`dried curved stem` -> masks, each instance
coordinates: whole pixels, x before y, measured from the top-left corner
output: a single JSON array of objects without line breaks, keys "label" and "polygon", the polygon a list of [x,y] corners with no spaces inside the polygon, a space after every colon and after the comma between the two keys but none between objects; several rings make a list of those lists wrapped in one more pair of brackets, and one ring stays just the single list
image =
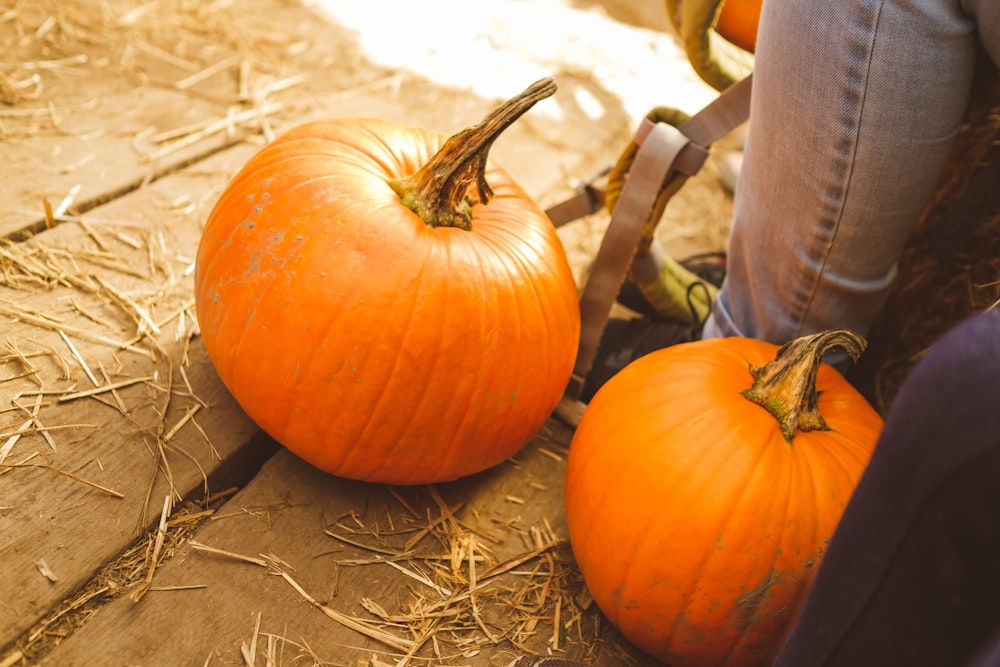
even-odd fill
[{"label": "dried curved stem", "polygon": [[448,226],[471,230],[472,214],[471,209],[476,200],[468,195],[470,185],[475,184],[479,200],[485,205],[494,194],[485,178],[485,173],[489,149],[502,132],[539,101],[552,95],[556,89],[555,82],[547,78],[536,82],[518,95],[504,103],[485,117],[481,122],[450,137],[436,154],[419,170],[411,176],[389,182],[404,204],[432,226]]},{"label": "dried curved stem", "polygon": [[816,380],[823,356],[835,347],[843,347],[855,362],[868,344],[863,337],[849,330],[830,330],[799,338],[784,344],[771,362],[759,367],[751,366],[750,370],[755,384],[741,393],[745,398],[765,408],[777,419],[786,442],[791,443],[796,431],[830,430],[818,409],[818,395],[816,389]]}]

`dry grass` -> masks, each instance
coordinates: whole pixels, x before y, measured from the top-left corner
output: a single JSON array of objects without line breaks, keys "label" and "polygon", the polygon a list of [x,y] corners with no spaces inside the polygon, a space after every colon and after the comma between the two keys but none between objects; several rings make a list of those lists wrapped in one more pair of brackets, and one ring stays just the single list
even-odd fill
[{"label": "dry grass", "polygon": [[[329,539],[348,553],[334,561],[339,569],[391,568],[400,583],[391,608],[385,599],[360,596],[355,607],[336,608],[334,602],[323,602],[300,583],[294,569],[278,553],[246,554],[204,544],[194,538],[206,520],[227,518],[214,510],[235,488],[173,512],[172,496],[164,496],[159,523],[103,569],[85,586],[24,634],[0,661],[0,665],[32,664],[46,655],[111,602],[126,595],[135,603],[149,593],[204,588],[208,585],[156,586],[156,571],[166,560],[191,548],[202,556],[260,568],[262,576],[277,576],[327,620],[372,641],[381,648],[342,647],[331,660],[322,660],[309,644],[322,643],[319,637],[302,637],[283,619],[269,619],[282,627],[281,632],[261,632],[260,617],[239,651],[245,665],[329,665],[387,667],[462,665],[484,653],[496,657],[572,651],[586,660],[616,652],[628,659],[615,640],[607,639],[607,626],[585,588],[566,541],[556,535],[546,518],[526,529],[503,525],[488,530],[477,526],[476,513],[463,519],[462,503],[450,504],[431,486],[426,491],[390,489],[401,508],[368,524],[352,511],[321,529]],[[498,560],[498,550],[515,553]],[[523,545],[519,552],[511,542],[520,539]],[[345,650],[358,657],[347,663]],[[45,562],[38,562],[39,571],[45,576]],[[211,665],[215,651],[204,662]],[[226,646],[217,655],[229,654]]]},{"label": "dry grass", "polygon": [[[28,630],[6,654],[0,657],[0,666],[7,667],[24,664],[34,664],[89,620],[106,604],[123,595],[130,595],[136,600],[149,591],[178,590],[170,587],[160,588],[152,585],[153,574],[158,565],[175,554],[179,548],[193,536],[200,525],[214,513],[213,506],[235,491],[231,490],[197,505],[187,505],[168,517],[165,513],[157,526],[144,535],[118,557],[104,566],[90,582]],[[164,507],[171,507],[168,496],[164,502]]]},{"label": "dry grass", "polygon": [[[81,399],[101,402],[122,414],[123,427],[147,434],[146,444],[156,460],[149,488],[159,476],[172,480],[167,453],[193,459],[173,442],[181,428],[199,428],[196,417],[204,402],[195,395],[185,374],[189,345],[198,332],[189,283],[194,261],[172,246],[170,231],[141,222],[83,217],[77,207],[80,184],[51,201],[45,197],[40,208],[44,229],[75,224],[79,230],[58,236],[18,234],[16,239],[0,239],[0,317],[21,324],[20,333],[5,338],[0,356],[0,382],[14,423],[6,423],[0,412],[0,430],[10,431],[0,443],[0,475],[31,467],[66,475],[97,490],[114,491],[50,465],[37,463],[31,435],[39,434],[52,454],[59,453],[57,429],[81,426],[49,424],[45,416],[48,408]],[[304,82],[304,74],[288,71],[287,55],[308,50],[299,36],[275,36],[262,17],[241,11],[234,1],[150,0],[128,1],[34,0],[7,3],[0,13],[0,139],[21,139],[41,134],[76,134],[64,124],[65,115],[98,107],[97,96],[123,92],[140,98],[156,87],[212,96],[225,112],[220,116],[169,130],[147,128],[132,138],[139,162],[159,160],[214,136],[244,130],[270,136],[271,118],[286,106],[274,97]],[[137,411],[122,396],[131,385],[144,385],[159,398],[153,423],[135,423]],[[188,197],[164,204],[175,216],[196,213],[199,203]],[[128,376],[119,354],[152,361],[139,376]],[[122,90],[93,90],[79,84],[101,71],[100,81],[117,81]],[[69,170],[86,165],[85,157]]]},{"label": "dry grass", "polygon": [[[615,651],[617,647],[602,640],[603,623],[583,584],[566,541],[555,534],[546,519],[522,532],[523,550],[499,559],[497,550],[509,552],[518,534],[501,525],[499,531],[485,530],[459,515],[462,504],[449,505],[433,486],[421,497],[391,489],[402,511],[368,524],[352,511],[328,525],[323,532],[351,555],[334,561],[341,568],[390,568],[400,582],[397,594],[379,600],[362,594],[355,607],[345,607],[341,595],[341,609],[319,599],[299,583],[297,573],[277,554],[246,554],[191,541],[191,546],[205,556],[261,568],[263,575],[279,576],[304,600],[330,621],[374,642],[382,649],[352,649],[352,655],[371,655],[349,664],[403,667],[410,665],[457,665],[482,655],[558,654],[570,647],[592,660],[598,650]],[[243,654],[246,665],[253,665],[260,634],[259,619],[249,643],[244,641]],[[265,652],[270,665],[284,664],[273,655],[274,641],[289,642],[287,629],[280,635],[268,635],[272,647]],[[345,664],[346,653],[327,663],[310,653],[312,664]],[[294,656],[301,657],[301,644]]]},{"label": "dry grass", "polygon": [[[44,134],[100,135],[109,128],[78,130],[75,117],[103,107],[102,96],[127,93],[138,100],[156,90],[181,91],[215,106],[217,115],[169,128],[145,127],[134,134],[131,143],[140,164],[156,163],[215,137],[241,138],[256,134],[270,140],[276,120],[308,103],[308,96],[293,101],[281,94],[306,83],[310,76],[296,68],[310,53],[310,38],[277,30],[256,12],[241,11],[236,0],[199,1],[195,0],[67,0],[21,0],[0,13],[0,50],[6,55],[0,63],[0,139],[19,139]],[[64,167],[65,174],[90,163],[94,153]],[[91,78],[99,79],[106,88],[92,89],[84,83]],[[46,215],[51,222],[65,212],[64,207]]]}]

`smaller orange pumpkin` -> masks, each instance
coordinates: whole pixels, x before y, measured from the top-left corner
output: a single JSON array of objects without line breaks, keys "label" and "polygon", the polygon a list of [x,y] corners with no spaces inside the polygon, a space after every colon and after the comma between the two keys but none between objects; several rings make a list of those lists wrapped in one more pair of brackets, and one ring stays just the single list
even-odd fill
[{"label": "smaller orange pumpkin", "polygon": [[796,614],[835,527],[873,449],[883,420],[835,369],[820,362],[832,346],[843,346],[856,358],[865,343],[851,332],[834,331],[801,338],[781,347],[745,338],[710,339],[663,349],[634,361],[599,390],[586,410],[571,443],[565,486],[565,509],[573,552],[592,596],[610,620],[637,646],[674,667],[748,666],[769,664]]},{"label": "smaller orange pumpkin", "polygon": [[754,52],[761,9],[762,0],[724,0],[716,21],[715,30],[727,40],[748,51]]}]

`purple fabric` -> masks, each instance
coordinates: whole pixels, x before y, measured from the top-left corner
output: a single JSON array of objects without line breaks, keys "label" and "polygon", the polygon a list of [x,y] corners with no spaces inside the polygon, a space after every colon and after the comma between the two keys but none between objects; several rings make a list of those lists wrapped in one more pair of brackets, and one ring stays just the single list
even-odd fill
[{"label": "purple fabric", "polygon": [[802,666],[968,665],[1000,627],[1000,307],[967,320],[942,338],[913,370],[890,410],[878,445],[834,536],[801,615],[775,665]]}]

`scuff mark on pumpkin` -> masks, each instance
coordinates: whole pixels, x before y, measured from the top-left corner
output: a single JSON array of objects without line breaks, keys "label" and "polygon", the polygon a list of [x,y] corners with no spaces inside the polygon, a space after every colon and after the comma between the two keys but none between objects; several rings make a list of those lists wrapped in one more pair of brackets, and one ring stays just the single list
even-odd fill
[{"label": "scuff mark on pumpkin", "polygon": [[767,604],[772,587],[782,583],[786,577],[781,573],[776,571],[772,568],[763,582],[756,588],[735,599],[737,610],[737,616],[733,625],[740,630],[745,631],[757,624],[761,619],[759,611],[763,608],[770,617],[784,612],[784,606],[776,609]]}]

